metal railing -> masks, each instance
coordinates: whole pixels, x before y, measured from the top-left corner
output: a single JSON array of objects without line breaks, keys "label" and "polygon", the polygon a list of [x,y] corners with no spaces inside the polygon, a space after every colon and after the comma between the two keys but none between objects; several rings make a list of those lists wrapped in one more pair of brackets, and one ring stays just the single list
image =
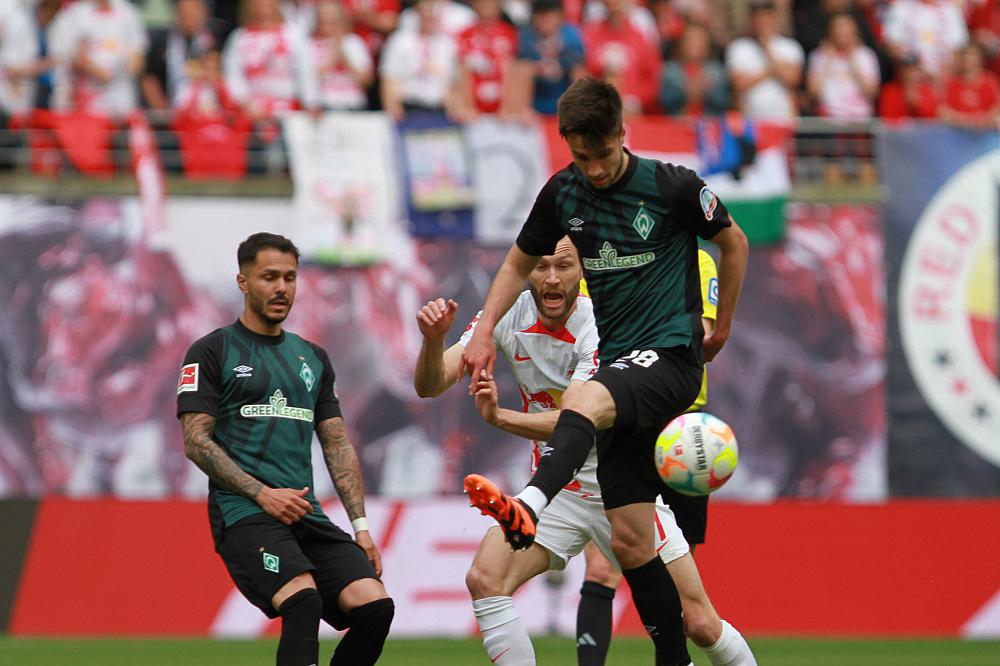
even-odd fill
[{"label": "metal railing", "polygon": [[[806,117],[799,119],[787,145],[794,200],[877,201],[882,197],[878,170],[878,136],[885,125],[877,119],[849,122]],[[35,128],[11,129],[7,127],[0,129],[0,191],[56,195],[117,195],[134,193],[136,188],[132,171],[127,126],[121,123],[112,132],[108,149],[113,165],[113,171],[105,177],[97,178],[78,173],[63,154],[48,176],[39,172],[30,133],[44,131]],[[239,180],[187,179],[184,174],[179,134],[170,128],[170,114],[150,112],[148,116],[159,150],[170,192],[176,194],[235,196],[291,196],[292,186],[284,144],[279,140],[270,142],[251,137],[248,144],[246,174]]]}]

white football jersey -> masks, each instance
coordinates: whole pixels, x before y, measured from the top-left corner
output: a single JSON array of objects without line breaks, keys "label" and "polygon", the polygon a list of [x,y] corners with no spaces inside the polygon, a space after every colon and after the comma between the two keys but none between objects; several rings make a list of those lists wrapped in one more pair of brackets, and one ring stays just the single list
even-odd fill
[{"label": "white football jersey", "polygon": [[[534,413],[558,409],[563,394],[571,380],[586,381],[595,374],[598,366],[598,347],[599,339],[590,298],[579,296],[574,311],[563,328],[557,331],[550,331],[540,322],[538,310],[531,292],[526,290],[495,327],[493,335],[497,349],[508,359],[518,383],[523,411]],[[597,478],[597,455],[595,447],[573,481],[564,489],[587,498],[600,499],[600,490]],[[459,344],[466,346],[481,315],[480,311],[461,337]],[[532,462],[533,472],[537,465],[544,443],[535,441]]]}]

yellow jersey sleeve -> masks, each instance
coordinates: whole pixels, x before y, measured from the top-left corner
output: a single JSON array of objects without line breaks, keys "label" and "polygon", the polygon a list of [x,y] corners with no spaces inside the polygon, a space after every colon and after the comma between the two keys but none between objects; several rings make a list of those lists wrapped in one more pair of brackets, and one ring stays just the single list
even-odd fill
[{"label": "yellow jersey sleeve", "polygon": [[701,288],[703,305],[703,317],[714,321],[716,317],[718,297],[718,275],[716,263],[710,254],[704,250],[700,249],[698,251]]},{"label": "yellow jersey sleeve", "polygon": [[581,279],[580,284],[580,295],[584,296],[589,298],[590,296],[586,281],[585,279]]},{"label": "yellow jersey sleeve", "polygon": [[[698,253],[699,259],[699,268],[703,305],[703,318],[712,320],[716,319],[718,295],[718,285],[717,268],[714,260],[708,252],[699,249]],[[704,369],[700,391],[696,399],[686,412],[697,411],[704,407],[707,402],[707,364]]]}]

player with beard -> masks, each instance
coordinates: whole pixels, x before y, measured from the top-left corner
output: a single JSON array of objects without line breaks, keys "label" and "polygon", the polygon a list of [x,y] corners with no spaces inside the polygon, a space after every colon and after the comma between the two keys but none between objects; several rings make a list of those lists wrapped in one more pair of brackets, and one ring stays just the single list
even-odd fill
[{"label": "player with beard", "polygon": [[[510,433],[534,440],[533,469],[537,464],[557,422],[560,398],[569,386],[587,381],[597,370],[598,339],[591,299],[580,296],[581,264],[571,241],[566,237],[557,243],[554,254],[542,257],[528,277],[528,287],[494,329],[494,342],[511,364],[522,396],[524,412],[498,408],[496,383],[484,377],[478,384],[474,400],[484,420]],[[511,552],[500,529],[491,528],[483,538],[466,578],[485,648],[492,663],[510,666],[536,663],[530,638],[514,607],[513,594],[532,577],[549,570],[560,570],[589,543],[594,543],[615,570],[619,568],[611,547],[611,527],[604,512],[597,476],[597,454],[594,448],[572,482],[563,488],[540,515],[535,541],[525,550]],[[670,508],[658,501],[654,518],[656,551],[676,583],[682,600],[688,634],[705,649],[713,665],[750,666],[757,664],[739,632],[718,617],[705,592],[686,541]],[[420,397],[436,397],[458,382],[460,357],[476,327],[478,317],[469,325],[458,343],[445,350],[444,339],[453,324],[458,304],[438,298],[424,305],[416,316],[424,339],[415,370],[414,385]],[[577,650],[580,665],[603,664],[611,634],[611,599],[615,590],[596,583],[591,563],[600,567],[600,557],[588,559],[588,580],[581,591],[584,595],[603,595],[607,608],[606,617],[596,620],[587,635],[599,637],[590,649]]]},{"label": "player with beard", "polygon": [[[242,594],[270,618],[283,618],[276,662],[278,666],[310,666],[318,663],[318,629],[321,618],[337,629],[347,628],[330,661],[331,666],[372,665],[379,659],[395,610],[380,579],[381,558],[368,530],[365,514],[363,482],[356,453],[345,431],[335,387],[335,373],[324,349],[281,328],[295,300],[299,252],[291,241],[275,234],[257,233],[239,245],[237,285],[244,294],[244,310],[237,321],[196,341],[187,352],[177,389],[179,417],[182,421],[186,455],[209,476],[209,518],[216,549]],[[314,429],[318,436],[328,469],[355,532],[354,539],[330,521],[314,496],[310,449]]]}]

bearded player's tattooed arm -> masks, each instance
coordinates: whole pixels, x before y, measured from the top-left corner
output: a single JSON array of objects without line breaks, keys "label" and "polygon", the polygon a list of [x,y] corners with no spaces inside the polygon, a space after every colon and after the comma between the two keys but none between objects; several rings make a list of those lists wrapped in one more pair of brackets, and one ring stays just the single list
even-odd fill
[{"label": "bearded player's tattooed arm", "polygon": [[343,418],[338,416],[323,420],[317,425],[316,429],[327,467],[345,510],[352,521],[365,516],[363,479],[357,454],[344,426]]},{"label": "bearded player's tattooed arm", "polygon": [[255,501],[264,485],[239,467],[219,445],[212,438],[216,420],[212,415],[195,412],[185,412],[180,416],[186,456],[193,462],[218,486]]}]

